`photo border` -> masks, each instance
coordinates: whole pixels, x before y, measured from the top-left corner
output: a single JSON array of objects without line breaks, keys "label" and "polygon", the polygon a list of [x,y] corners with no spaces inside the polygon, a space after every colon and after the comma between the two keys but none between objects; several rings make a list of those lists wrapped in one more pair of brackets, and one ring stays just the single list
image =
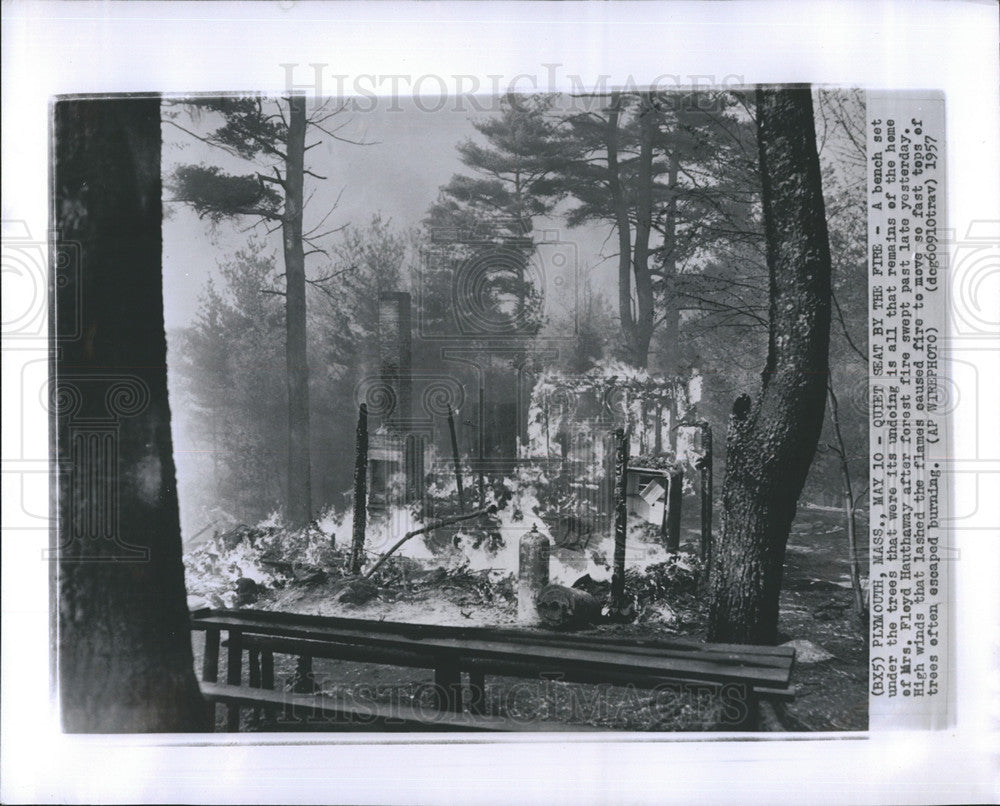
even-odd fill
[{"label": "photo border", "polygon": [[[996,196],[998,114],[995,5],[972,3],[822,3],[809,21],[792,3],[440,4],[384,3],[195,4],[127,3],[112,5],[27,2],[3,8],[4,243],[12,221],[39,244],[49,240],[48,185],[50,99],[55,95],[142,92],[284,91],[284,63],[337,65],[337,74],[534,76],[543,84],[552,64],[566,65],[562,76],[650,76],[660,63],[695,82],[715,76],[739,76],[742,84],[797,82],[885,89],[941,89],[946,93],[947,217],[957,238],[978,244],[974,229],[1000,220]],[[602,738],[576,737],[568,760],[564,738],[418,739],[303,739],[266,745],[241,737],[83,737],[60,735],[49,682],[39,670],[49,668],[48,564],[38,552],[48,541],[44,521],[49,497],[37,480],[48,479],[48,423],[42,409],[16,408],[5,390],[5,430],[16,428],[26,436],[20,454],[4,454],[3,641],[3,800],[39,802],[177,800],[209,802],[480,802],[589,800],[669,802],[797,799],[807,781],[814,802],[982,802],[994,799],[989,738],[997,727],[996,696],[997,500],[988,493],[1000,470],[998,437],[954,423],[955,474],[976,479],[952,486],[954,513],[973,513],[952,527],[962,561],[954,564],[952,690],[956,725],[948,732],[878,732],[850,742],[841,734],[784,736],[739,742],[679,735]],[[996,337],[952,333],[952,348],[977,366],[981,412],[999,400]],[[4,332],[7,369],[47,355],[45,335],[13,340]],[[259,770],[283,770],[280,778],[261,779]]]}]

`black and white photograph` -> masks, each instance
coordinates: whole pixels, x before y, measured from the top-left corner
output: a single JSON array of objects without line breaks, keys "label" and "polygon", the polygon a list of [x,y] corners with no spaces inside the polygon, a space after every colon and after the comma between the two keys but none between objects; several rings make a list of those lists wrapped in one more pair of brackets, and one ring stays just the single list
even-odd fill
[{"label": "black and white photograph", "polygon": [[[613,802],[730,801],[736,761],[748,765],[747,798],[785,803],[811,773],[824,803],[846,785],[862,802],[959,802],[923,784],[930,759],[951,759],[965,802],[989,802],[982,752],[964,752],[994,729],[980,673],[997,629],[987,616],[992,448],[982,446],[996,377],[983,362],[994,353],[997,221],[971,207],[970,134],[955,123],[969,105],[954,76],[897,78],[885,42],[857,70],[821,67],[811,22],[779,68],[746,60],[753,38],[789,44],[768,4],[747,4],[746,30],[707,11],[679,23],[676,53],[639,34],[644,16],[668,33],[668,4],[453,4],[345,4],[340,31],[333,4],[260,4],[253,34],[237,32],[248,4],[180,4],[143,69],[129,73],[160,9],[121,2],[103,21],[76,4],[37,4],[39,19],[109,45],[78,82],[60,78],[89,46],[15,84],[5,56],[5,88],[48,87],[24,125],[46,134],[4,149],[4,164],[44,160],[44,173],[4,215],[4,622],[5,801],[414,802]],[[830,4],[830,30],[891,31],[842,4]],[[24,7],[5,19],[5,43],[39,42]],[[703,57],[711,26],[745,60]],[[214,31],[219,47],[203,62],[182,60]],[[321,32],[337,32],[346,54],[339,64]],[[560,33],[586,43],[580,59]],[[133,31],[136,50],[112,49]]]},{"label": "black and white photograph", "polygon": [[[863,730],[867,727],[867,315],[865,97],[861,91],[780,86],[684,92],[649,89],[439,99],[255,97],[65,99],[55,103],[56,199],[61,236],[90,254],[113,240],[101,231],[101,206],[114,228],[128,224],[130,251],[162,239],[166,366],[151,376],[156,273],[145,296],[133,257],[107,264],[107,282],[123,284],[113,318],[67,346],[56,373],[59,454],[69,485],[60,488],[59,654],[64,726],[70,730],[198,730],[255,731],[317,730],[628,731]],[[109,707],[91,620],[108,617],[91,599],[95,577],[120,611],[144,618],[100,638],[124,658],[121,686],[146,685],[151,708]],[[149,367],[117,376],[103,369],[101,343]],[[105,431],[81,405],[89,382],[103,388]],[[89,264],[78,282],[57,289],[57,303],[88,294]],[[172,590],[175,622],[149,605]],[[177,496],[181,542],[165,540]],[[112,193],[94,204],[95,170]],[[144,540],[131,537],[132,517],[146,521]],[[94,477],[110,461],[119,476]]]}]

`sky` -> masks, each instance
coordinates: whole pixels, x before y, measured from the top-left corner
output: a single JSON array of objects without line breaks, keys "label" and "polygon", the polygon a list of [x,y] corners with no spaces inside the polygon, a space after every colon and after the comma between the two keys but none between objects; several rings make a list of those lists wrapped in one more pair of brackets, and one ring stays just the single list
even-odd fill
[{"label": "sky", "polygon": [[[449,106],[432,112],[418,109],[411,98],[384,102],[372,111],[345,112],[336,122],[348,124],[337,133],[347,139],[371,143],[363,146],[324,139],[321,145],[307,151],[307,168],[326,179],[306,178],[305,196],[315,192],[306,209],[304,227],[307,231],[322,219],[340,196],[338,206],[323,225],[323,230],[347,225],[364,227],[376,212],[389,219],[400,231],[419,226],[442,186],[457,172],[467,172],[459,159],[455,145],[477,134],[471,120],[482,118],[487,112]],[[170,202],[169,184],[165,180],[163,236],[164,312],[169,359],[177,331],[193,323],[208,277],[217,275],[217,267],[246,246],[253,233],[240,230],[252,222],[224,221],[213,227],[207,220],[201,220],[186,204]],[[261,169],[208,145],[166,123],[163,132],[162,171],[166,180],[178,165],[206,163],[239,174]],[[535,238],[544,233],[568,241],[578,263],[599,264],[601,250],[615,250],[618,241],[608,238],[610,227],[589,227],[567,232],[559,221],[535,220]],[[183,405],[174,404],[173,429],[178,478],[184,488],[205,469],[194,457],[203,449],[198,439],[189,440],[189,414]],[[567,291],[577,286],[547,272],[548,311],[561,320],[569,309]],[[188,537],[204,525],[204,518],[181,495],[181,515],[184,534]],[[608,299],[615,283],[616,261],[608,260],[592,276],[594,289],[606,287]],[[194,121],[183,115],[177,122],[203,136],[219,123],[209,117]],[[323,255],[307,258],[307,272],[313,277],[325,275]],[[268,244],[277,254],[281,247],[279,231],[267,237]],[[560,248],[540,247],[535,259],[540,262]],[[168,373],[172,396],[177,394],[177,373]],[[324,246],[332,245],[343,235],[334,234],[325,239]],[[307,146],[320,137],[307,133]],[[255,234],[265,235],[262,226]]]},{"label": "sky", "polygon": [[[425,112],[415,106],[412,97],[393,101],[383,98],[373,111],[344,112],[335,121],[348,123],[339,135],[371,144],[362,146],[329,140],[307,152],[307,167],[328,180],[320,181],[307,177],[306,195],[316,190],[306,212],[306,229],[325,215],[340,194],[340,203],[323,228],[345,225],[364,226],[376,212],[403,230],[419,225],[442,185],[455,173],[468,171],[458,158],[456,144],[477,134],[471,122],[490,114],[470,107],[466,98],[436,110],[432,101],[424,98]],[[214,229],[184,204],[170,203],[168,190],[163,191],[167,213],[163,227],[164,308],[166,329],[170,332],[191,322],[207,278],[221,261],[245,246],[251,233],[238,231],[250,222],[222,222]],[[178,164],[190,163],[216,164],[231,172],[247,172],[249,165],[203,143],[167,124],[163,124],[163,171],[166,178]],[[594,281],[595,288],[611,290],[614,280],[612,261],[601,258],[616,246],[615,242],[606,247],[608,227],[593,227],[567,231],[560,221],[540,221],[534,229],[556,231],[559,239],[573,242],[581,263],[594,266],[601,264]],[[182,124],[202,134],[210,130],[212,121],[206,118],[200,121],[181,120]],[[322,275],[320,256],[310,258],[306,268]],[[281,246],[277,232],[268,240],[276,250]],[[307,133],[307,144],[316,139]],[[327,240],[335,243],[337,234]]]},{"label": "sky", "polygon": [[[306,229],[323,217],[340,195],[339,204],[322,229],[345,225],[364,226],[377,212],[403,230],[419,225],[439,190],[457,172],[469,172],[459,159],[455,146],[469,137],[483,141],[471,122],[487,117],[497,105],[494,98],[459,96],[441,100],[403,96],[396,98],[358,98],[359,109],[345,111],[326,126],[345,124],[338,134],[348,139],[370,143],[363,146],[339,142],[323,136],[323,143],[307,152],[307,168],[328,179],[321,181],[307,177],[306,194],[316,191],[306,211]],[[222,222],[214,229],[184,204],[170,203],[168,190],[164,191],[166,217],[163,225],[164,313],[168,332],[189,324],[194,316],[206,281],[218,265],[246,245],[251,233],[241,231],[249,222]],[[617,244],[610,224],[588,225],[570,231],[560,219],[535,221],[535,233],[548,229],[560,241],[572,245],[581,278],[588,274],[594,290],[616,300]],[[166,124],[162,126],[164,147],[162,157],[164,178],[183,163],[212,163],[232,172],[244,173],[253,167]],[[836,129],[819,128],[818,139],[824,142],[822,158],[843,169],[848,163],[839,156],[852,148]],[[198,133],[208,133],[215,121],[208,118],[192,121],[183,117],[180,122]],[[307,260],[307,270],[322,277],[321,255]],[[268,239],[276,251],[281,246],[277,232]],[[307,134],[307,144],[320,136]],[[329,237],[327,246],[339,236]]]}]

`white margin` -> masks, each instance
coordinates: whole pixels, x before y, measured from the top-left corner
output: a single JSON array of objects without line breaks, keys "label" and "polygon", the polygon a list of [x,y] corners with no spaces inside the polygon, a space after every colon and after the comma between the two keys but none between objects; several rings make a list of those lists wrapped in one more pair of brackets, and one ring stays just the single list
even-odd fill
[{"label": "white margin", "polygon": [[[20,527],[24,517],[48,511],[44,469],[48,449],[46,418],[21,371],[44,353],[44,341],[4,340],[4,430],[25,435],[14,454],[4,436],[3,511],[2,802],[106,802],[717,803],[730,802],[975,803],[1000,801],[996,780],[1000,511],[1000,442],[994,417],[1000,397],[1000,349],[994,337],[967,351],[978,370],[981,420],[976,441],[968,424],[955,423],[955,450],[968,452],[967,468],[953,495],[959,561],[954,578],[956,727],[939,733],[877,733],[858,740],[686,741],[689,737],[636,741],[547,741],[542,738],[471,743],[299,742],[264,748],[232,737],[206,737],[202,747],[167,737],[70,737],[59,735],[48,701],[48,565],[40,558],[48,533]],[[339,74],[534,75],[544,82],[549,64],[560,64],[561,76],[716,76],[742,75],[744,82],[805,82],[884,89],[941,89],[946,93],[947,216],[959,238],[977,221],[999,221],[1000,133],[997,6],[991,2],[737,2],[563,3],[148,3],[6,2],[2,8],[3,217],[43,241],[48,229],[49,103],[53,94],[152,91],[284,90],[283,63],[320,63]]]}]

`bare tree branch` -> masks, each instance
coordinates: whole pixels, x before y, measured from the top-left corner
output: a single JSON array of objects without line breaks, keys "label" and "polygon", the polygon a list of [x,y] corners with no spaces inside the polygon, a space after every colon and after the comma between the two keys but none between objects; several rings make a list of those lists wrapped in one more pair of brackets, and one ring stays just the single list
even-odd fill
[{"label": "bare tree branch", "polygon": [[380,144],[379,141],[358,141],[340,136],[335,133],[348,124],[343,124],[332,131],[311,120],[306,123],[315,127],[333,139],[345,143],[355,145],[366,146]]},{"label": "bare tree branch", "polygon": [[343,194],[346,188],[342,188],[333,204],[329,210],[318,223],[318,224],[308,231],[303,234],[306,236],[312,236],[314,232],[321,227],[338,207]]},{"label": "bare tree branch", "polygon": [[343,231],[350,225],[346,223],[340,226],[315,235],[303,235],[303,241],[310,242],[313,240],[319,239],[328,235],[335,234]]},{"label": "bare tree branch", "polygon": [[242,159],[246,159],[236,149],[223,143],[221,143],[209,136],[200,135],[170,119],[164,118],[163,122],[173,126],[188,135],[202,142],[225,152],[233,156]]},{"label": "bare tree branch", "polygon": [[258,219],[245,227],[238,228],[239,233],[245,233],[250,231],[258,226],[265,223],[268,219],[262,217],[258,217]]},{"label": "bare tree branch", "polygon": [[352,265],[341,270],[320,278],[315,278],[307,281],[313,284],[322,284],[345,274],[350,271],[354,270],[358,267],[356,265]]},{"label": "bare tree branch", "polygon": [[849,334],[842,310],[835,293],[831,289],[831,298],[833,302],[835,311],[845,339],[854,352],[868,365],[869,359],[867,355],[860,350],[854,342]]},{"label": "bare tree branch", "polygon": [[[262,182],[267,182],[279,185],[283,188],[285,188],[286,184],[284,180],[279,177],[277,178],[266,175],[258,172],[257,175],[258,179]],[[275,169],[276,174],[278,169]]]}]

